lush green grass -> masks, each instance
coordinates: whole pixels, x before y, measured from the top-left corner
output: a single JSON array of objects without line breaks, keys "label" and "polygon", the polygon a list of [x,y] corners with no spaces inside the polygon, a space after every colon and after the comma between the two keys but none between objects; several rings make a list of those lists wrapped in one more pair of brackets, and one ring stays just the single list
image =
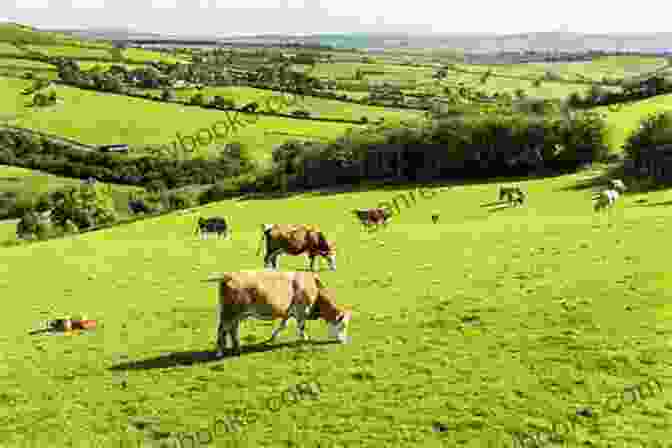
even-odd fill
[{"label": "lush green grass", "polygon": [[[57,190],[66,187],[81,185],[82,180],[56,176],[41,171],[12,166],[0,165],[0,192],[9,192],[16,193],[18,198],[23,198],[36,197],[44,193]],[[140,192],[145,190],[141,188],[121,185],[112,185],[112,193],[117,209],[124,214],[128,214],[127,205],[128,196],[132,192]]]},{"label": "lush green grass", "polygon": [[486,72],[490,69],[496,74],[525,77],[541,77],[548,71],[558,74],[563,80],[574,81],[587,78],[592,80],[601,81],[603,76],[618,78],[628,77],[651,72],[666,66],[666,58],[635,56],[609,56],[587,61],[544,63],[507,64],[503,65],[479,65],[455,64],[461,69]]},{"label": "lush green grass", "polygon": [[170,64],[174,64],[178,62],[183,63],[190,63],[188,56],[178,58],[161,52],[135,48],[128,48],[123,51],[124,58],[139,62],[149,62],[153,61],[162,62]]},{"label": "lush green grass", "polygon": [[18,48],[14,45],[12,43],[6,42],[1,42],[0,40],[0,55],[4,55],[2,56],[8,55],[12,56],[13,55],[20,55],[24,54],[24,51]]},{"label": "lush green grass", "polygon": [[[582,406],[592,406],[595,417],[581,418],[577,438],[594,444],[626,438],[643,441],[670,440],[669,368],[669,289],[672,285],[665,251],[659,249],[672,215],[672,208],[638,206],[633,196],[621,200],[609,218],[592,213],[589,191],[561,191],[582,176],[520,183],[530,193],[527,206],[491,212],[480,205],[496,200],[497,184],[456,187],[404,210],[387,229],[371,235],[361,231],[348,211],[391,199],[392,191],[247,202],[226,201],[201,209],[202,216],[222,215],[232,219],[233,240],[198,240],[192,235],[195,215],[174,215],[77,237],[0,250],[0,286],[9,310],[0,345],[3,360],[0,441],[16,447],[20,438],[41,440],[37,446],[118,446],[123,433],[138,440],[140,431],[131,426],[131,418],[154,417],[160,424],[145,429],[186,432],[213,427],[213,420],[247,411],[250,423],[237,434],[217,435],[214,446],[319,446],[482,446],[498,432],[534,432]],[[335,292],[336,302],[354,307],[350,345],[281,345],[296,342],[293,321],[273,349],[210,362],[204,352],[214,348],[217,288],[201,281],[211,273],[262,268],[261,259],[255,253],[259,240],[259,222],[277,222],[318,224],[338,246],[338,272],[324,272],[321,277]],[[48,319],[82,311],[103,325],[93,333],[70,336],[30,336],[26,333]],[[649,378],[656,378],[666,390],[636,403],[625,403],[621,412],[604,415],[605,399]],[[279,399],[287,387],[307,381],[317,381],[322,391],[318,401],[305,400],[273,412],[265,407],[266,399]],[[248,320],[240,331],[245,347],[266,340],[275,324]],[[306,258],[285,256],[280,263],[286,271],[305,268]],[[323,341],[327,332],[321,320],[307,324],[310,337]],[[668,191],[648,195],[653,204],[672,199]],[[441,224],[431,225],[430,211],[442,210]],[[434,433],[431,425],[438,420],[448,427],[447,432]],[[137,369],[122,370],[127,362],[136,363]]]},{"label": "lush green grass", "polygon": [[[59,86],[54,89],[63,102],[49,108],[27,108],[28,99],[20,94],[20,90],[31,83],[19,80],[0,79],[0,94],[6,105],[5,114],[20,116],[12,124],[73,139],[88,144],[101,144],[124,143],[135,145],[172,144],[178,132],[183,136],[192,136],[198,129],[211,127],[218,121],[226,122],[226,114],[220,111],[149,101],[141,99],[78,89],[66,86]],[[205,153],[212,153],[222,144],[232,141],[239,141],[249,145],[250,149],[260,158],[270,157],[270,149],[288,138],[266,133],[270,131],[282,131],[332,139],[343,134],[350,124],[321,122],[274,117],[260,116],[257,122],[240,129],[239,133],[202,148]],[[224,126],[219,125],[219,133],[223,132]]]},{"label": "lush green grass", "polygon": [[63,34],[39,31],[27,26],[8,23],[0,23],[0,41],[11,42],[21,41],[23,43],[42,45],[59,45],[84,46],[94,48],[111,48],[111,44],[104,42],[85,41]]},{"label": "lush green grass", "polygon": [[68,46],[62,45],[58,46],[52,45],[28,45],[27,48],[32,51],[38,52],[45,55],[52,57],[83,58],[98,58],[102,60],[111,60],[112,58],[111,53],[106,49],[87,48],[74,46]]},{"label": "lush green grass", "polygon": [[13,78],[21,77],[26,73],[32,73],[34,77],[39,77],[45,79],[54,79],[58,77],[57,69],[53,65],[37,61],[25,59],[17,59],[0,56],[0,76],[15,77]]},{"label": "lush green grass", "polygon": [[[371,120],[383,117],[389,121],[396,121],[418,117],[421,113],[401,109],[367,106],[322,98],[306,97],[304,101],[297,99],[296,105],[283,106],[281,100],[274,100],[270,103],[272,108],[284,113],[289,113],[295,110],[306,110],[312,113],[315,117],[351,120],[357,120],[363,116],[367,116]],[[181,89],[175,91],[177,97],[183,100],[189,100],[195,93],[201,93],[210,99],[217,95],[235,100],[237,107],[254,101],[258,102],[262,111],[266,111],[267,98],[274,96],[280,98],[281,92],[245,87],[213,87],[201,90],[193,89]],[[160,95],[160,90],[152,90],[153,94]],[[351,93],[343,92],[349,95]]]},{"label": "lush green grass", "polygon": [[622,106],[621,111],[613,111],[606,107],[600,107],[595,110],[606,114],[608,123],[612,129],[612,134],[610,138],[610,146],[616,149],[620,149],[630,134],[638,128],[641,119],[645,118],[649,115],[660,112],[672,110],[672,95],[667,94],[655,97]]}]

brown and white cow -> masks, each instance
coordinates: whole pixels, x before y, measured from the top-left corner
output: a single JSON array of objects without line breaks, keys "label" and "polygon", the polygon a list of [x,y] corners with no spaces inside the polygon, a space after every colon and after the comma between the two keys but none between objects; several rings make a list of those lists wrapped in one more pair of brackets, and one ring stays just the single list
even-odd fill
[{"label": "brown and white cow", "polygon": [[[303,253],[307,254],[310,260],[310,270],[314,272],[314,263],[315,259],[318,255],[323,257],[327,260],[332,271],[336,271],[335,258],[335,249],[334,244],[327,241],[323,233],[314,227],[305,225],[292,225],[264,224],[262,227],[262,242],[265,237],[266,243],[266,253],[264,259],[265,268],[278,269],[278,258],[280,254],[299,255]],[[258,256],[261,246],[257,252]]]},{"label": "brown and white cow", "polygon": [[232,354],[240,356],[240,345],[239,326],[241,321],[248,319],[271,320],[282,319],[279,327],[274,329],[268,343],[272,342],[287,325],[288,320],[293,316],[297,321],[297,334],[300,339],[305,340],[305,321],[323,318],[328,324],[328,337],[346,343],[350,341],[346,334],[348,324],[352,316],[351,312],[335,305],[331,294],[320,280],[317,274],[309,272],[244,271],[215,275],[206,280],[219,282],[219,289],[217,343],[217,356],[221,357],[228,345],[227,334],[231,338]]},{"label": "brown and white cow", "polygon": [[371,208],[369,209],[359,209],[353,210],[353,214],[357,217],[362,224],[366,226],[377,225],[386,225],[392,216],[390,211],[386,209],[382,208]]}]

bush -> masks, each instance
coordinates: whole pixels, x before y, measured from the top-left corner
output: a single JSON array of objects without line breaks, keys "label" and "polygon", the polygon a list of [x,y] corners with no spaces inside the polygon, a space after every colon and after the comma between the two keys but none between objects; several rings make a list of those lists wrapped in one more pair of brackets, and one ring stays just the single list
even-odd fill
[{"label": "bush", "polygon": [[672,143],[672,112],[660,112],[652,114],[641,120],[639,128],[632,133],[626,140],[624,147],[625,151],[632,160],[637,159],[641,150],[647,148]]}]

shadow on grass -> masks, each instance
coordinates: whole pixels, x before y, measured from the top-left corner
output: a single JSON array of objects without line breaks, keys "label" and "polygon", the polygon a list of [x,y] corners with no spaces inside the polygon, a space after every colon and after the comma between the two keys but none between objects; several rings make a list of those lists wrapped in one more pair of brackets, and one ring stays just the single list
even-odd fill
[{"label": "shadow on grass", "polygon": [[513,208],[514,207],[507,204],[497,207],[494,207],[488,210],[491,213],[499,212],[500,211],[507,210],[511,208]]},{"label": "shadow on grass", "polygon": [[[152,358],[136,361],[121,363],[108,368],[111,371],[146,370],[177,367],[182,366],[188,366],[196,364],[202,364],[229,359],[237,359],[230,353],[224,353],[224,357],[218,358],[215,351],[188,351],[186,352],[177,352]],[[251,345],[241,346],[241,356],[257,353],[272,351],[286,347],[294,347],[307,345],[312,346],[320,346],[324,345],[341,344],[337,341],[310,341],[304,342],[298,341],[289,343],[273,344],[273,345],[262,343]]]},{"label": "shadow on grass", "polygon": [[488,207],[502,205],[507,203],[507,201],[506,200],[502,200],[500,201],[496,201],[480,205],[482,206],[480,207]]},{"label": "shadow on grass", "polygon": [[629,207],[648,207],[667,206],[672,206],[672,201],[668,201],[653,203],[646,203],[640,200],[637,205],[632,205]]}]

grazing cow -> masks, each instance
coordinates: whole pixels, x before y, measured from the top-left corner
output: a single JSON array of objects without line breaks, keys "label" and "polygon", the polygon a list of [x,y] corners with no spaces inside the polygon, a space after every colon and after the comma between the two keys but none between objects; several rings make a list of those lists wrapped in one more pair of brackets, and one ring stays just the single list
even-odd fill
[{"label": "grazing cow", "polygon": [[595,203],[594,210],[597,211],[607,207],[609,208],[613,207],[614,203],[618,199],[619,195],[618,191],[612,189],[608,189],[601,192]]},{"label": "grazing cow", "polygon": [[199,217],[195,233],[201,232],[201,238],[205,239],[208,233],[217,233],[218,238],[223,234],[225,239],[227,239],[230,233],[227,223],[225,218],[219,217],[213,217],[205,219],[206,218]]},{"label": "grazing cow", "polygon": [[515,204],[522,205],[526,197],[525,193],[518,187],[500,187],[499,194],[499,201],[503,200],[506,198],[509,204]]},{"label": "grazing cow", "polygon": [[248,319],[269,320],[282,319],[279,327],[274,329],[268,343],[272,342],[287,325],[288,320],[292,317],[297,320],[297,332],[300,339],[305,340],[305,320],[324,319],[328,325],[328,336],[344,343],[350,341],[346,335],[348,323],[353,313],[335,305],[317,274],[306,272],[280,272],[272,271],[258,272],[248,271],[220,274],[204,281],[219,281],[217,345],[217,356],[221,358],[228,344],[227,333],[232,341],[232,354],[239,356],[241,352],[240,347],[239,325],[241,321]]},{"label": "grazing cow", "polygon": [[614,179],[609,181],[609,189],[615,190],[622,194],[623,193],[627,190],[627,189],[622,180],[618,179]]},{"label": "grazing cow", "polygon": [[150,209],[142,199],[131,199],[128,203],[128,207],[131,214],[144,213],[150,213]]},{"label": "grazing cow", "polygon": [[379,224],[386,225],[391,218],[391,214],[390,210],[382,208],[371,208],[369,209],[359,209],[353,210],[353,213],[359,220],[364,226],[381,225]]},{"label": "grazing cow", "polygon": [[[328,242],[322,232],[313,227],[302,225],[294,225],[262,224],[262,241],[266,238],[266,253],[264,257],[265,268],[278,269],[278,258],[280,254],[298,255],[305,253],[309,256],[310,262],[310,270],[314,272],[314,263],[316,256],[320,255],[327,260],[332,271],[336,271],[335,261],[334,244]],[[257,256],[261,249],[261,244],[257,253]]]}]

